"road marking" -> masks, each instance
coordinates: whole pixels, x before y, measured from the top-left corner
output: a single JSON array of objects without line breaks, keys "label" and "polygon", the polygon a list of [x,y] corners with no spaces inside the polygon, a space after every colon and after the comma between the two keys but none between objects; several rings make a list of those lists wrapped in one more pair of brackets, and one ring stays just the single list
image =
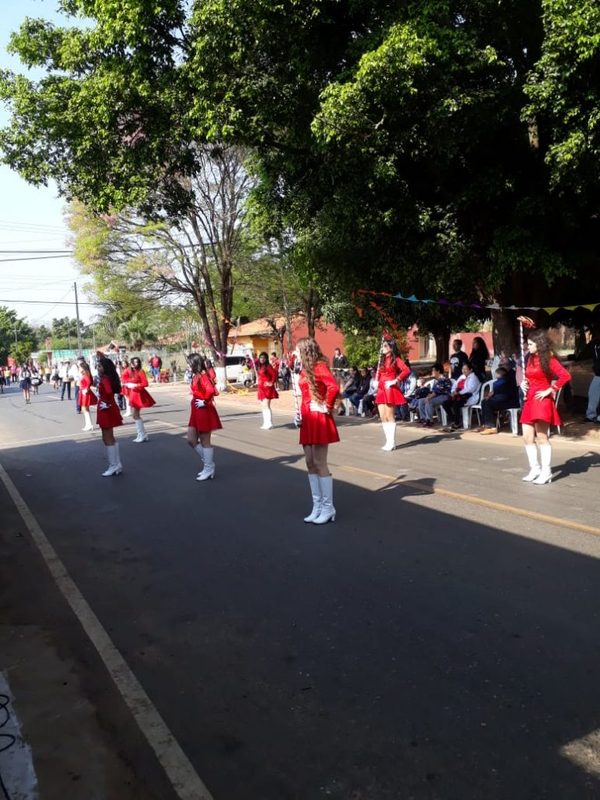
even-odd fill
[{"label": "road marking", "polygon": [[[76,441],[101,442],[100,434],[101,432],[99,428],[94,428],[94,431],[84,433],[80,432],[66,433],[59,435],[26,440],[6,441],[0,444],[0,450],[10,449],[16,447],[26,446],[36,444],[41,444],[56,441]],[[148,419],[144,422],[153,429],[163,426],[171,427],[174,423],[169,423],[163,420]],[[133,426],[125,425],[119,428],[124,433],[116,435],[118,440],[121,436],[126,436],[128,432],[133,432]],[[94,438],[93,433],[99,434]]]},{"label": "road marking", "polygon": [[2,465],[0,465],[0,477],[23,520],[54,581],[79,621],[89,639],[93,644],[140,729],[152,749],[180,800],[213,800],[212,796],[134,674],[76,585],[28,506]]}]

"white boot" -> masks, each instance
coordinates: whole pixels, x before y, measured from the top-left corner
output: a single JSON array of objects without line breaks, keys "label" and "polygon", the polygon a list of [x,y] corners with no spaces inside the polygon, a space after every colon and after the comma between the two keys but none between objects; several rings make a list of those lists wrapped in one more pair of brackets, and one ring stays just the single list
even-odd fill
[{"label": "white boot", "polygon": [[541,485],[551,482],[552,478],[551,463],[551,457],[552,449],[550,444],[544,444],[539,447],[540,452],[541,468],[539,475],[533,481],[534,484]]},{"label": "white boot", "polygon": [[346,399],[343,399],[343,404],[345,412],[345,416],[348,417],[350,416],[351,406],[350,400],[348,398],[344,398]]},{"label": "white boot", "polygon": [[106,471],[102,473],[102,477],[108,477],[122,473],[122,466],[119,459],[118,446],[116,444],[112,446],[106,446],[109,465]]},{"label": "white boot", "polygon": [[142,443],[148,441],[148,437],[145,431],[144,423],[142,419],[136,419],[135,424],[137,432],[137,437],[133,440],[135,444],[136,443]]},{"label": "white boot", "polygon": [[333,505],[333,479],[331,475],[326,477],[318,476],[321,496],[321,510],[319,516],[314,520],[314,524],[324,524],[330,521],[335,521],[336,511]]},{"label": "white boot", "polygon": [[522,480],[528,482],[532,482],[539,476],[541,471],[538,460],[537,444],[532,444],[530,445],[525,445],[525,448],[529,463],[530,471]]},{"label": "white boot", "polygon": [[262,410],[263,420],[263,424],[260,429],[263,430],[269,430],[273,428],[272,419],[272,413],[269,407]]},{"label": "white boot", "polygon": [[395,438],[396,422],[383,422],[382,427],[385,435],[386,443],[381,449],[385,451],[393,451],[395,448]]},{"label": "white boot", "polygon": [[[201,444],[197,444],[194,449],[200,457],[200,458],[203,462],[204,459],[203,448]],[[196,474],[198,478],[201,474],[204,468],[204,463],[203,465],[203,469]]]},{"label": "white boot", "polygon": [[310,486],[313,503],[312,513],[303,519],[305,523],[309,523],[314,522],[320,516],[322,502],[321,493],[321,489],[318,475],[309,473],[308,478]]},{"label": "white boot", "polygon": [[214,478],[215,473],[214,454],[214,447],[209,447],[207,448],[203,448],[204,467],[201,473],[198,475],[196,480],[203,481]]},{"label": "white boot", "polygon": [[131,407],[127,398],[125,398],[126,408],[126,409],[123,415],[124,417],[128,417],[131,416],[132,412],[131,411]]},{"label": "white boot", "polygon": [[82,409],[82,413],[84,417],[85,424],[82,430],[85,431],[93,431],[93,427],[90,412],[86,409]]}]

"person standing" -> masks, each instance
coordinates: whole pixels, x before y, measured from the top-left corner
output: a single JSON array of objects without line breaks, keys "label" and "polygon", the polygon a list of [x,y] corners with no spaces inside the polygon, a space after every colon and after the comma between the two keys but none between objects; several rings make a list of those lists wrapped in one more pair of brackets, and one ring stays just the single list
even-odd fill
[{"label": "person standing", "polygon": [[100,356],[97,366],[99,381],[99,399],[97,407],[97,423],[102,432],[102,439],[107,451],[108,461],[108,469],[102,473],[103,478],[121,474],[123,470],[120,458],[119,447],[114,435],[114,428],[122,425],[123,421],[116,400],[115,395],[119,394],[121,387],[115,364],[108,357]]},{"label": "person standing", "polygon": [[160,381],[160,371],[162,367],[162,361],[158,354],[154,353],[150,360],[150,367],[153,380],[154,384]]},{"label": "person standing", "polygon": [[453,340],[452,345],[453,351],[449,358],[450,368],[450,378],[454,381],[460,380],[462,373],[462,368],[469,360],[468,356],[462,349],[463,345],[463,341],[457,338]]},{"label": "person standing", "polygon": [[70,361],[65,361],[61,363],[60,373],[59,371],[61,382],[61,401],[64,401],[65,389],[67,394],[67,399],[70,400],[71,398],[71,383],[72,379],[69,374],[70,368]]},{"label": "person standing", "polygon": [[120,407],[123,411],[123,404],[125,407],[125,412],[122,417],[128,417],[132,415],[131,407],[129,401],[129,397],[130,391],[127,385],[130,381],[131,377],[130,365],[129,361],[125,356],[120,360],[118,369],[121,383],[121,392],[120,396],[121,400]]},{"label": "person standing", "polygon": [[323,524],[335,520],[336,510],[333,504],[333,480],[327,461],[329,444],[339,442],[339,434],[332,414],[338,391],[338,385],[316,341],[311,337],[306,337],[299,340],[297,344],[298,362],[301,366],[298,383],[301,395],[299,440],[304,450],[313,505],[311,513],[303,519],[305,523]]},{"label": "person standing", "polygon": [[80,394],[79,382],[80,374],[80,365],[83,360],[80,356],[71,366],[69,370],[69,374],[74,391],[74,398],[76,406],[76,410],[79,415],[81,413]]},{"label": "person standing", "polygon": [[133,357],[130,362],[128,379],[126,386],[128,393],[128,398],[135,424],[137,433],[134,443],[142,443],[148,441],[148,437],[145,431],[144,423],[141,417],[141,408],[149,408],[155,405],[155,401],[146,389],[148,385],[148,380],[142,366],[141,360],[137,357]]},{"label": "person standing", "polygon": [[588,398],[586,414],[586,421],[600,423],[600,337],[596,336],[591,341],[592,354],[593,362],[592,367],[594,375],[591,380],[588,390]]},{"label": "person standing", "polygon": [[395,437],[396,425],[395,412],[396,406],[404,405],[406,401],[399,385],[410,375],[410,369],[402,360],[399,355],[396,342],[389,337],[384,337],[381,348],[377,377],[378,383],[378,388],[375,400],[378,406],[379,413],[385,437],[384,451],[393,451],[395,447]]},{"label": "person standing", "polygon": [[554,355],[546,331],[536,329],[528,332],[528,345],[529,356],[525,371],[525,377],[521,385],[525,400],[521,415],[524,442],[530,470],[522,480],[540,485],[550,483],[552,479],[551,464],[551,446],[548,435],[550,424],[560,425],[560,418],[555,405],[555,397],[558,390],[571,380],[571,376]]},{"label": "person standing", "polygon": [[487,362],[489,358],[489,351],[484,339],[480,336],[476,336],[473,340],[471,353],[468,359],[472,365],[474,373],[479,379],[482,384],[486,381]]},{"label": "person standing", "polygon": [[31,387],[32,373],[27,362],[26,362],[21,365],[19,376],[20,385],[26,405],[31,403]]},{"label": "person standing", "polygon": [[93,427],[90,412],[91,407],[97,405],[98,400],[92,388],[94,382],[91,373],[90,367],[84,359],[79,362],[79,369],[80,373],[79,380],[79,396],[83,417],[84,415],[85,426],[81,429],[84,431],[93,431]]},{"label": "person standing", "polygon": [[196,480],[201,481],[213,479],[215,475],[214,448],[211,443],[211,432],[222,428],[222,424],[214,403],[214,398],[219,395],[214,383],[209,374],[209,366],[205,358],[198,354],[191,354],[188,359],[192,374],[191,389],[192,396],[191,407],[187,436],[188,443],[198,454],[203,462],[203,468],[198,474]]},{"label": "person standing", "polygon": [[258,358],[257,377],[258,387],[257,396],[262,406],[263,424],[260,430],[269,430],[273,428],[272,415],[270,404],[273,399],[278,399],[279,397],[276,387],[277,377],[277,372],[273,366],[269,363],[269,359],[266,352],[261,352]]}]

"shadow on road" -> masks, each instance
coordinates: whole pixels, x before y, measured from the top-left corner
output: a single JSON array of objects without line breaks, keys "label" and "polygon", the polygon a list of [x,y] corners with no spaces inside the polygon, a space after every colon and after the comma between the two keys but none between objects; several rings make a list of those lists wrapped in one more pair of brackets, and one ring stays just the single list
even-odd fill
[{"label": "shadow on road", "polygon": [[[296,467],[303,459],[294,441],[289,456],[263,460],[216,445],[217,479],[199,484],[194,479],[200,461],[178,436],[158,432],[142,447],[122,439],[124,476],[103,480],[104,456],[100,442],[60,442],[3,451],[2,460],[69,570],[216,798],[253,800],[499,800],[518,799],[591,800],[600,796],[600,781],[578,741],[600,727],[600,571],[597,558],[505,532],[465,516],[454,516],[406,500],[432,492],[434,476],[406,486],[400,477],[377,492],[335,479],[336,524],[320,526],[302,524],[311,504],[306,473]],[[566,461],[564,475],[598,466],[596,454]]]}]

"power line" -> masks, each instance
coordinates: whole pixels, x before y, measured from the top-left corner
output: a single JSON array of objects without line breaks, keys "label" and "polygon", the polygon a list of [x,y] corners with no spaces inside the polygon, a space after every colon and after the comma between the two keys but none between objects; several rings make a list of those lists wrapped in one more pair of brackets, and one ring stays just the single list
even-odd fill
[{"label": "power line", "polygon": [[[75,302],[57,301],[26,300],[16,299],[0,299],[0,303],[30,304],[53,305],[51,304],[60,305],[66,305],[73,306]],[[79,305],[101,307],[105,305],[104,303],[84,302],[79,302]]]},{"label": "power line", "polygon": [[62,258],[68,257],[69,253],[65,251],[62,255],[51,255],[32,257],[9,259],[0,259],[0,263],[11,263],[27,261],[37,261],[53,259]]}]

